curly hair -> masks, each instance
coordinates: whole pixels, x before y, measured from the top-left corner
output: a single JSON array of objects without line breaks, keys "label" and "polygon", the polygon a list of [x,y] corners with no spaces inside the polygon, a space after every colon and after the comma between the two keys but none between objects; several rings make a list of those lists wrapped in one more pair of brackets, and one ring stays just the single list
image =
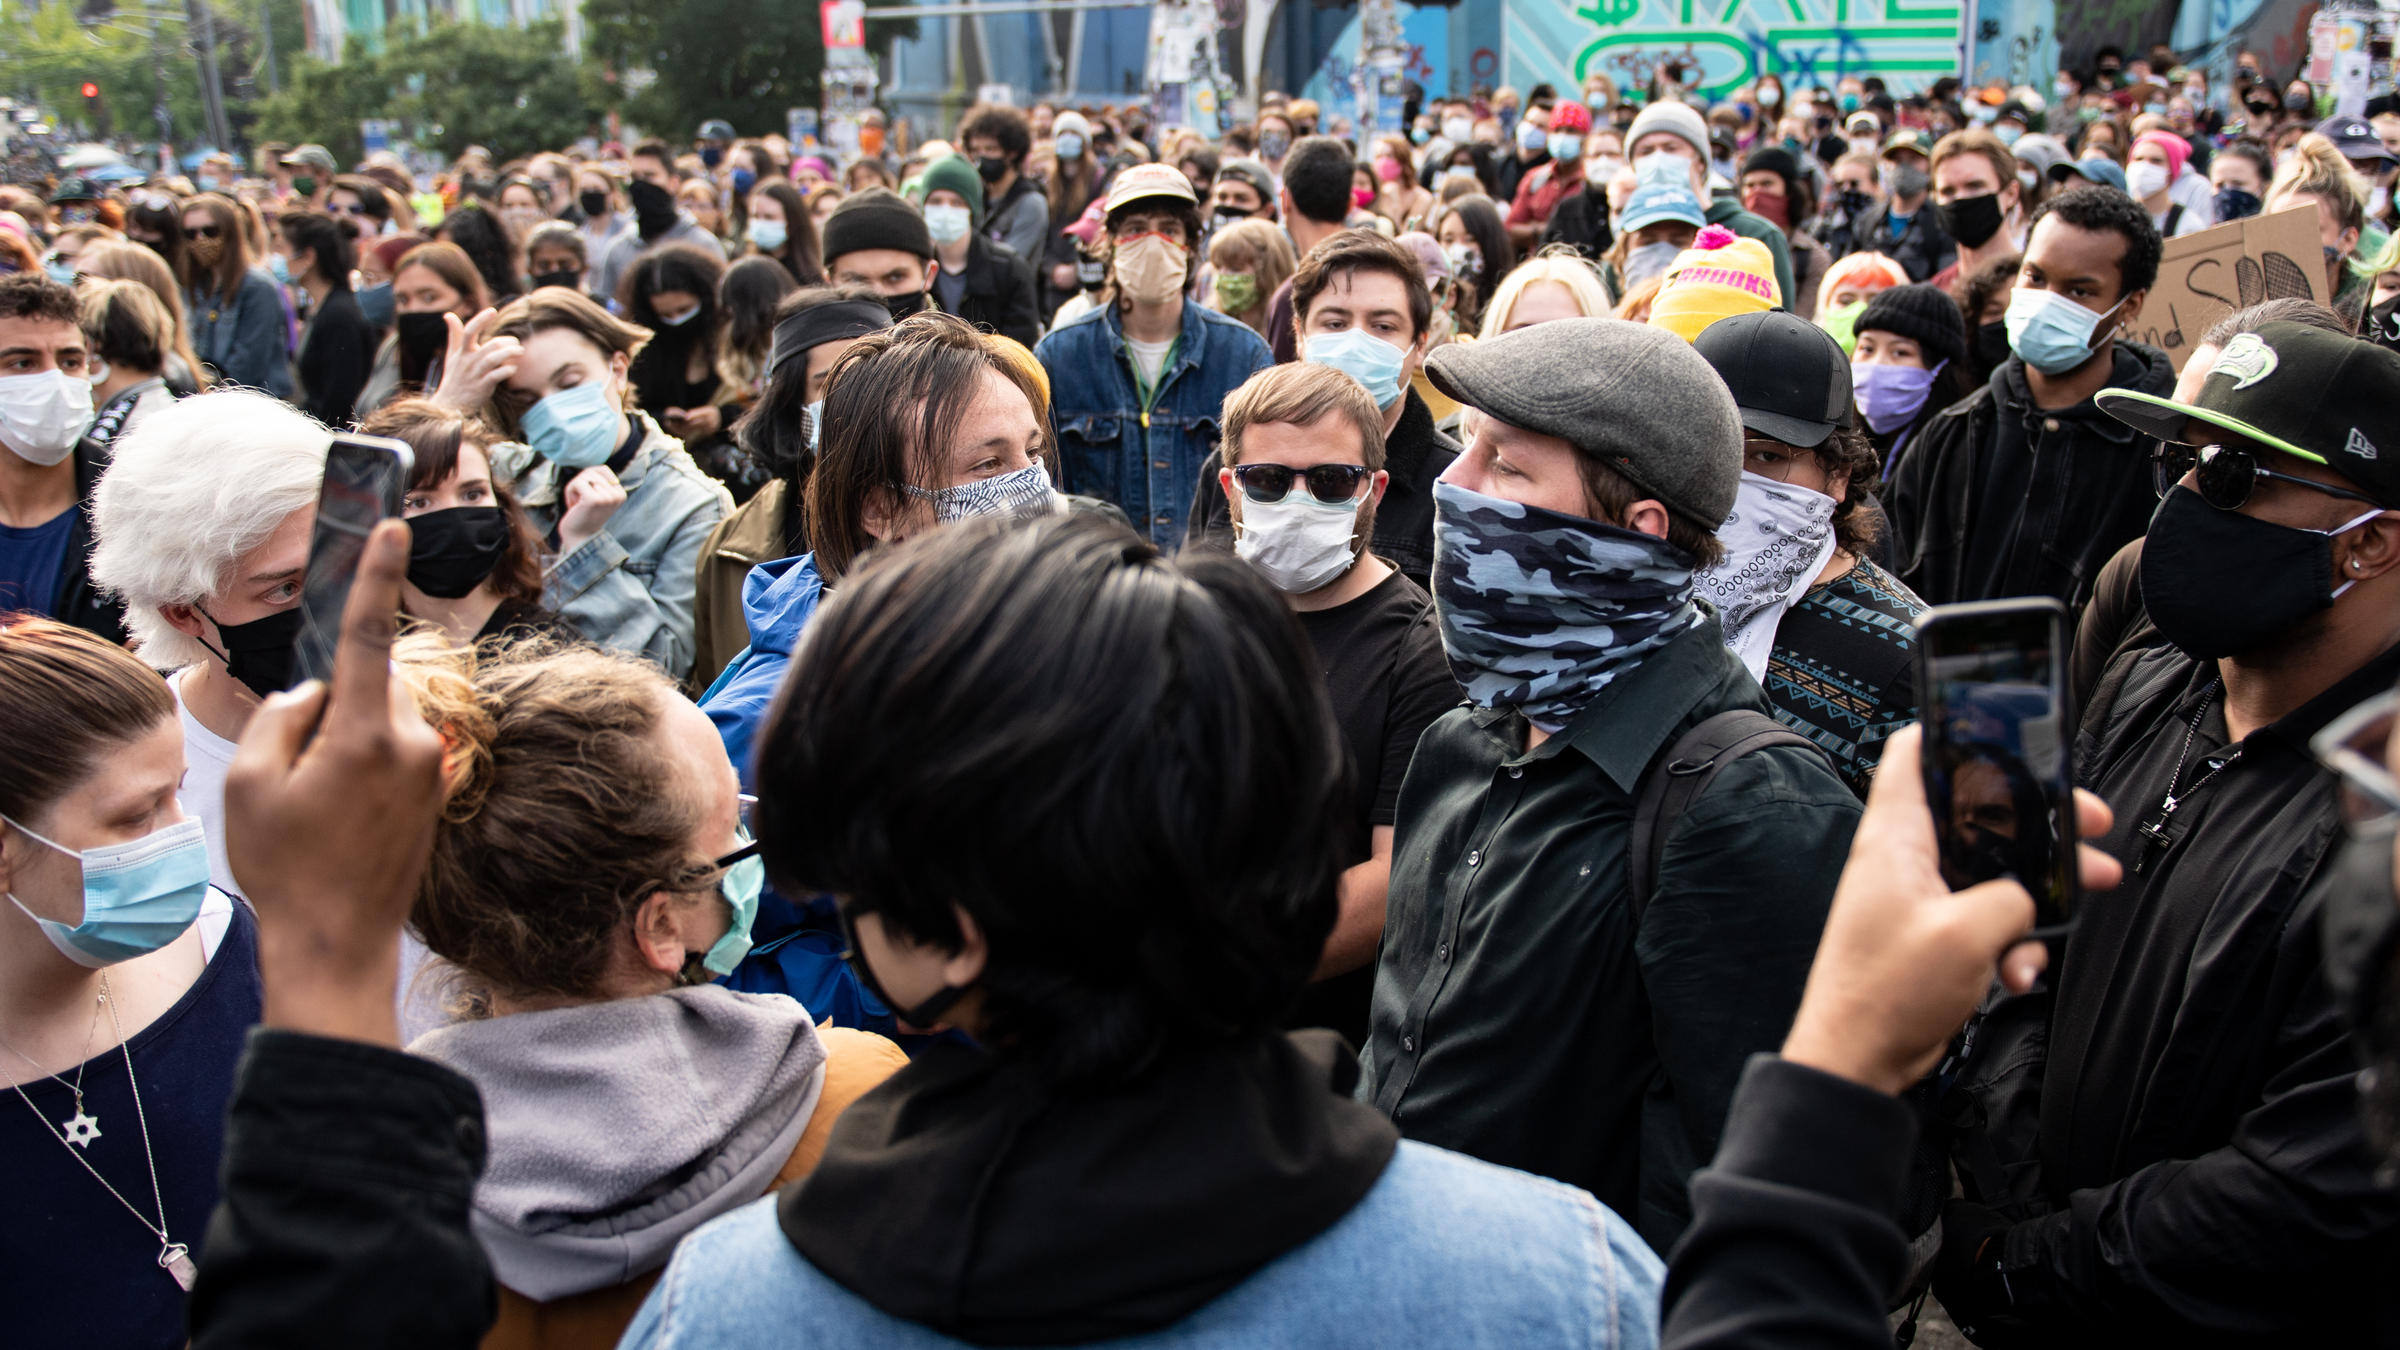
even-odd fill
[{"label": "curly hair", "polygon": [[2042,220],[2053,216],[2078,229],[2096,233],[2118,233],[2124,240],[2124,251],[2119,260],[2120,297],[2148,289],[2155,283],[2164,244],[2145,207],[2121,190],[2104,186],[2087,186],[2054,196],[2035,209],[2028,224],[2028,239]]},{"label": "curly hair", "polygon": [[1840,493],[1832,519],[1837,548],[1853,557],[1864,557],[1881,538],[1884,520],[1881,512],[1861,510],[1863,503],[1881,494],[1880,458],[1861,423],[1855,418],[1851,426],[1837,427],[1825,441],[1810,451],[1827,472],[1829,493],[1846,479],[1848,491]]}]

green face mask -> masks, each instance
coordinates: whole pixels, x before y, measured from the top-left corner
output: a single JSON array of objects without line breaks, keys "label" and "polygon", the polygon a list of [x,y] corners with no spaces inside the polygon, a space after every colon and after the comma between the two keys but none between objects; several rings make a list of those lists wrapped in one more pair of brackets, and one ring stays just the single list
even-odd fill
[{"label": "green face mask", "polygon": [[1214,279],[1214,293],[1221,313],[1238,314],[1246,312],[1255,306],[1260,298],[1256,277],[1248,274],[1220,273]]},{"label": "green face mask", "polygon": [[1843,307],[1820,313],[1817,320],[1819,326],[1835,338],[1846,355],[1854,353],[1856,342],[1855,326],[1868,302],[1860,300]]},{"label": "green face mask", "polygon": [[312,196],[317,187],[317,181],[314,176],[302,174],[293,176],[292,183],[295,193],[302,196]]}]

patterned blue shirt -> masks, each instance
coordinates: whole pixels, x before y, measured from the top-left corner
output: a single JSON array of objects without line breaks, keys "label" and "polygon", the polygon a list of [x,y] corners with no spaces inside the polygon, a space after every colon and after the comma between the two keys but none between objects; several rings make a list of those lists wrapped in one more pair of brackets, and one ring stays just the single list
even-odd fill
[{"label": "patterned blue shirt", "polygon": [[1913,644],[1916,622],[1928,606],[1910,588],[1872,561],[1861,559],[1850,571],[1813,589],[1783,614],[1763,685],[1776,718],[1822,746],[1854,791],[1864,798],[1885,740],[1918,717]]}]

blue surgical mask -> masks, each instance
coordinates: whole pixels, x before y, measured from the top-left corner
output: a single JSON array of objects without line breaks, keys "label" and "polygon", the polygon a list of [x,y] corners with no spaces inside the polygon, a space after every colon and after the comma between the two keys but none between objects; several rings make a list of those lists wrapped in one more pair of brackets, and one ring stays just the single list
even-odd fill
[{"label": "blue surgical mask", "polygon": [[2123,302],[2099,314],[2058,293],[2019,286],[2015,289],[2004,318],[2011,349],[2030,366],[2048,375],[2061,375],[2088,361],[2095,346],[2094,332],[2100,320],[2114,314]]},{"label": "blue surgical mask", "polygon": [[198,176],[196,183],[201,192],[214,192],[219,190],[221,180],[215,175],[203,174]]},{"label": "blue surgical mask", "polygon": [[931,239],[937,245],[946,245],[965,238],[971,229],[972,219],[971,211],[966,206],[944,205],[928,205],[923,210],[923,216]]},{"label": "blue surgical mask", "polygon": [[1873,432],[1880,434],[1908,424],[1924,407],[1935,379],[1947,364],[1947,359],[1931,370],[1896,364],[1852,362],[1854,396],[1860,411]]},{"label": "blue surgical mask", "polygon": [[11,820],[6,822],[44,846],[78,859],[82,868],[83,916],[79,924],[67,925],[37,916],[12,894],[7,897],[36,922],[50,942],[67,958],[86,968],[104,968],[160,950],[187,931],[200,911],[210,881],[205,831],[197,818],[189,818],[129,842],[78,851],[50,840]]},{"label": "blue surgical mask", "polygon": [[1548,151],[1553,159],[1562,162],[1573,162],[1580,158],[1582,146],[1582,137],[1575,133],[1558,132],[1550,135],[1547,142]]},{"label": "blue surgical mask", "polygon": [[764,880],[764,859],[754,853],[729,867],[719,884],[719,891],[731,910],[730,924],[724,934],[714,942],[702,958],[701,965],[716,975],[730,974],[753,946],[752,934]]},{"label": "blue surgical mask", "polygon": [[546,396],[525,413],[521,421],[529,447],[561,468],[580,469],[605,463],[624,437],[626,422],[605,381],[593,380]]},{"label": "blue surgical mask", "polygon": [[1084,140],[1081,135],[1074,133],[1065,133],[1056,137],[1054,149],[1058,159],[1066,161],[1072,161],[1080,158],[1084,151]]},{"label": "blue surgical mask", "polygon": [[387,281],[356,291],[355,297],[364,318],[375,327],[390,327],[396,320],[396,302],[392,283]]},{"label": "blue surgical mask", "polygon": [[1999,123],[1993,128],[1995,136],[2005,145],[2013,147],[2024,133],[2024,128],[2013,123]]},{"label": "blue surgical mask", "polygon": [[1312,335],[1304,340],[1302,356],[1305,361],[1339,370],[1357,380],[1379,407],[1387,407],[1400,395],[1400,375],[1405,363],[1406,351],[1359,329]]},{"label": "blue surgical mask", "polygon": [[268,256],[268,268],[274,280],[280,284],[289,285],[293,279],[287,261],[283,254],[270,252]]},{"label": "blue surgical mask", "polygon": [[787,226],[784,221],[753,218],[746,225],[746,233],[752,244],[763,252],[772,253],[782,248],[788,240]]},{"label": "blue surgical mask", "polygon": [[60,285],[73,286],[78,279],[78,272],[74,265],[60,260],[50,260],[45,263],[45,271],[52,280]]}]

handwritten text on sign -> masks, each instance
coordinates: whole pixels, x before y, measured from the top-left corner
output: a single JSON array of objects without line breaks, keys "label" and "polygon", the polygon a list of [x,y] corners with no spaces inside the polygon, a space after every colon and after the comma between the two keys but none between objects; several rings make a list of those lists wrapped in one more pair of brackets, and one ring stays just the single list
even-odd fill
[{"label": "handwritten text on sign", "polygon": [[2218,226],[2166,241],[2157,279],[2127,333],[2132,339],[2164,350],[2179,372],[2209,326],[2232,310],[2272,299],[2304,298],[2327,304],[2329,295],[2314,205],[2309,205]]}]

